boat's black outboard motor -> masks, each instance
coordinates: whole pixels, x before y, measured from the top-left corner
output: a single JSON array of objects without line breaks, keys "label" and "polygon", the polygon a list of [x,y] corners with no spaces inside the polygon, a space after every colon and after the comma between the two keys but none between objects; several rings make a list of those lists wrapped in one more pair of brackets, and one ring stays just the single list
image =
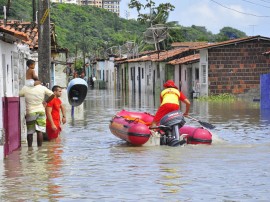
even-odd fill
[{"label": "boat's black outboard motor", "polygon": [[178,110],[176,111],[174,111],[167,114],[161,119],[159,128],[163,130],[165,133],[166,134],[161,137],[161,145],[178,146],[183,144],[187,142],[184,139],[180,141],[179,128],[183,126],[186,122],[185,122],[183,114]]}]

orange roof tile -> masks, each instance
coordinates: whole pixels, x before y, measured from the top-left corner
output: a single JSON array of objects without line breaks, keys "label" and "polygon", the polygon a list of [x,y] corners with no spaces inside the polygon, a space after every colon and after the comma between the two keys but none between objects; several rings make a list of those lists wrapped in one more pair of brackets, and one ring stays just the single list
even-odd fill
[{"label": "orange roof tile", "polygon": [[196,47],[206,45],[209,43],[207,42],[174,42],[170,45],[173,47],[180,47],[185,48],[183,47],[187,48]]},{"label": "orange roof tile", "polygon": [[17,31],[14,29],[10,29],[4,26],[5,25],[0,25],[0,31],[1,31],[8,34],[12,35],[17,38],[23,40],[28,40],[28,39],[27,35],[23,32]]},{"label": "orange roof tile", "polygon": [[[31,49],[38,49],[38,25],[34,22],[23,22],[16,20],[7,21],[6,26],[4,26],[4,24],[3,20],[0,20],[0,28],[2,28],[6,30],[7,31],[13,32],[15,35],[16,36],[22,36],[27,37],[22,39],[24,43],[28,44]],[[50,27],[51,37],[51,46],[57,46],[57,44],[55,40],[54,34],[55,34],[54,28],[54,24],[52,22]]]},{"label": "orange roof tile", "polygon": [[167,64],[176,65],[189,63],[193,63],[199,61],[200,57],[200,54],[193,54],[195,55],[191,55],[177,59],[167,62],[169,63]]},{"label": "orange roof tile", "polygon": [[166,51],[163,51],[158,53],[154,53],[137,58],[133,59],[129,59],[125,61],[127,62],[136,62],[151,61],[155,62],[156,61],[164,61],[177,55],[185,52],[191,50],[188,48],[181,48],[177,49],[174,49]]}]

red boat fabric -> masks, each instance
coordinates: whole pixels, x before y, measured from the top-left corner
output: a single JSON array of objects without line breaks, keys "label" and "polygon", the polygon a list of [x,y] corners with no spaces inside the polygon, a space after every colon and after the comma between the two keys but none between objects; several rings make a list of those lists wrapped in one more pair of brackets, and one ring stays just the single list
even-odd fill
[{"label": "red boat fabric", "polygon": [[[134,112],[122,110],[113,117],[109,127],[111,131],[115,136],[132,144],[133,145],[143,145],[149,140],[151,133],[148,126],[152,123],[154,116],[146,112]],[[206,129],[202,127],[197,127],[185,125],[179,129],[180,134],[187,134],[186,139],[187,137],[187,144],[212,144],[212,136],[211,132]]]},{"label": "red boat fabric", "polygon": [[212,142],[212,135],[208,130],[203,128],[204,127],[195,127],[184,125],[186,126],[181,127],[180,130],[180,134],[188,134],[187,139],[187,144],[211,144]]},{"label": "red boat fabric", "polygon": [[142,145],[147,142],[150,137],[151,133],[151,132],[148,126],[143,123],[137,118],[136,117],[133,121],[117,114],[111,121],[110,128],[111,132],[116,136],[134,145]]}]

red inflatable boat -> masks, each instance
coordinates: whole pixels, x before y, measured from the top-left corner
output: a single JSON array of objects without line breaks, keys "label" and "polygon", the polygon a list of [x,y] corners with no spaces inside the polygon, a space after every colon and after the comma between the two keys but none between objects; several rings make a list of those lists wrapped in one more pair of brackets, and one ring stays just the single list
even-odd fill
[{"label": "red inflatable boat", "polygon": [[[151,132],[149,128],[151,124],[153,119],[153,115],[145,112],[134,112],[123,110],[114,116],[110,122],[109,126],[110,130],[115,136],[132,144],[133,145],[144,145],[149,139],[151,135]],[[207,130],[202,127],[196,127],[184,125],[184,126],[180,128],[180,135],[186,134],[187,144],[212,144],[212,134]]]}]

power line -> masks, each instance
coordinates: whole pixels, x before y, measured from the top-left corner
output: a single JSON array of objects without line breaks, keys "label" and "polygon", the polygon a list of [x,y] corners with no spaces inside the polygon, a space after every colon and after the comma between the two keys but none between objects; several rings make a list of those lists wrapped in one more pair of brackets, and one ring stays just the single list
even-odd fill
[{"label": "power line", "polygon": [[236,12],[239,13],[246,15],[257,17],[264,18],[269,18],[270,16],[262,16],[250,13],[242,12],[238,10],[228,7],[220,3],[213,0],[209,0],[217,4],[222,7]]},{"label": "power line", "polygon": [[[241,0],[245,2],[246,2],[259,6],[267,8],[270,8],[270,6],[266,6],[266,5],[259,4],[246,0]],[[270,3],[270,2],[269,1],[269,3]]]},{"label": "power line", "polygon": [[259,0],[266,3],[270,3],[270,1],[264,0]]}]

